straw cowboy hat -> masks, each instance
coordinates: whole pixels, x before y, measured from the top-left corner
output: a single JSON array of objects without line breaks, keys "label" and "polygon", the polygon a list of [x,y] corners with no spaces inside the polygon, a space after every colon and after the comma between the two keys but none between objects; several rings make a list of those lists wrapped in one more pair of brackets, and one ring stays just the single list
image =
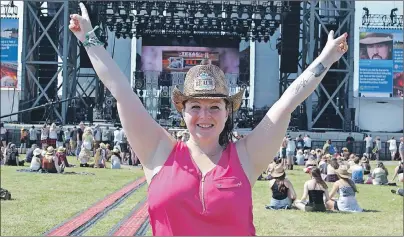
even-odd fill
[{"label": "straw cowboy hat", "polygon": [[393,41],[393,36],[392,34],[380,33],[366,33],[365,37],[362,39],[360,39],[360,44],[364,44],[367,45],[381,43]]},{"label": "straw cowboy hat", "polygon": [[100,143],[100,148],[105,149],[106,149],[106,147],[105,143]]},{"label": "straw cowboy hat", "polygon": [[115,148],[111,151],[114,153],[120,153],[120,150],[117,148]]},{"label": "straw cowboy hat", "polygon": [[65,152],[66,149],[64,147],[60,146],[57,151],[58,152]]},{"label": "straw cowboy hat", "polygon": [[342,165],[342,166],[339,167],[336,171],[337,175],[343,178],[350,178],[351,176],[351,175],[348,171],[347,167]]},{"label": "straw cowboy hat", "polygon": [[224,73],[219,67],[212,65],[208,59],[202,61],[201,65],[197,65],[193,67],[187,72],[186,77],[184,83],[184,90],[182,93],[177,86],[173,89],[172,94],[172,100],[178,112],[182,112],[184,106],[183,105],[184,101],[188,100],[192,98],[203,99],[213,99],[222,98],[228,101],[232,106],[233,112],[238,110],[241,104],[243,95],[245,90],[243,89],[239,92],[229,97],[229,89],[227,85],[227,81]]},{"label": "straw cowboy hat", "polygon": [[285,169],[284,171],[283,165],[278,165],[276,166],[275,166],[273,170],[271,172],[271,176],[275,178],[280,177],[285,174]]},{"label": "straw cowboy hat", "polygon": [[41,155],[42,151],[40,148],[36,148],[33,152],[34,157],[35,156],[37,156]]},{"label": "straw cowboy hat", "polygon": [[49,146],[46,151],[46,155],[53,155],[54,151],[54,148],[51,146]]}]

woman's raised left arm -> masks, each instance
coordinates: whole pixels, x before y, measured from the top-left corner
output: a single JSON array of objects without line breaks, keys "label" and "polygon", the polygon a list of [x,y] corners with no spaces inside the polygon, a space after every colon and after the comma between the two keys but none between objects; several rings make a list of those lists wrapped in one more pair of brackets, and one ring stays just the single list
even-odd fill
[{"label": "woman's raised left arm", "polygon": [[291,114],[299,104],[303,102],[317,87],[333,63],[339,60],[346,51],[348,47],[346,42],[347,32],[334,40],[334,32],[330,30],[327,43],[322,52],[309,66],[287,89],[281,97],[270,109],[262,120],[252,132],[245,138],[245,146],[254,177],[255,175],[257,178],[273,159],[281,144],[291,118]]}]

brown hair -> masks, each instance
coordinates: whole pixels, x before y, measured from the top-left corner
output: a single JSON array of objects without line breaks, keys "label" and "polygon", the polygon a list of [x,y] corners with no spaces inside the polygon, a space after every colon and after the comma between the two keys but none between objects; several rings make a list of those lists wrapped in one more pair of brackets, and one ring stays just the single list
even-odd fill
[{"label": "brown hair", "polygon": [[286,188],[287,189],[285,185],[285,178],[286,174],[284,173],[282,176],[274,178],[276,179],[275,183],[276,182],[278,186],[278,191],[282,193],[286,192]]},{"label": "brown hair", "polygon": [[315,179],[316,183],[321,185],[324,189],[327,189],[328,187],[324,180],[322,179],[320,169],[318,168],[314,168],[311,170],[311,174],[314,179]]}]

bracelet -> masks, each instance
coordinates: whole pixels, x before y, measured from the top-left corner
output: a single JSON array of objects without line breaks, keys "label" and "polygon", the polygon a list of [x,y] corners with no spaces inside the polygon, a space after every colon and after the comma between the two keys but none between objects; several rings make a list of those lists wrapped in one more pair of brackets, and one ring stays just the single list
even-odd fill
[{"label": "bracelet", "polygon": [[[90,47],[95,46],[104,45],[97,37],[94,32],[95,32],[95,30],[99,29],[99,26],[96,26],[94,29],[86,33],[85,36],[86,39],[82,43],[84,47]],[[90,35],[93,33],[94,33],[94,35]]]}]

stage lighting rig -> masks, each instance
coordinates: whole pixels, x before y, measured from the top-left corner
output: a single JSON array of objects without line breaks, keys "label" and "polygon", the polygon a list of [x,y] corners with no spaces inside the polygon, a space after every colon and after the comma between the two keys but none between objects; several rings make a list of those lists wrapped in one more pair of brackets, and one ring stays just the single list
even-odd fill
[{"label": "stage lighting rig", "polygon": [[[250,4],[246,4],[241,1],[214,1],[210,0],[201,2],[197,1],[118,1],[103,3],[92,3],[106,5],[100,13],[102,22],[99,22],[110,29],[116,30],[116,34],[124,34],[129,37],[135,36],[163,34],[178,34],[189,37],[195,34],[202,35],[232,35],[239,39],[267,41],[269,36],[273,35],[280,23],[282,17],[289,11],[288,2],[284,1],[259,1],[255,0]],[[123,32],[122,33],[122,29],[127,29]]]}]

